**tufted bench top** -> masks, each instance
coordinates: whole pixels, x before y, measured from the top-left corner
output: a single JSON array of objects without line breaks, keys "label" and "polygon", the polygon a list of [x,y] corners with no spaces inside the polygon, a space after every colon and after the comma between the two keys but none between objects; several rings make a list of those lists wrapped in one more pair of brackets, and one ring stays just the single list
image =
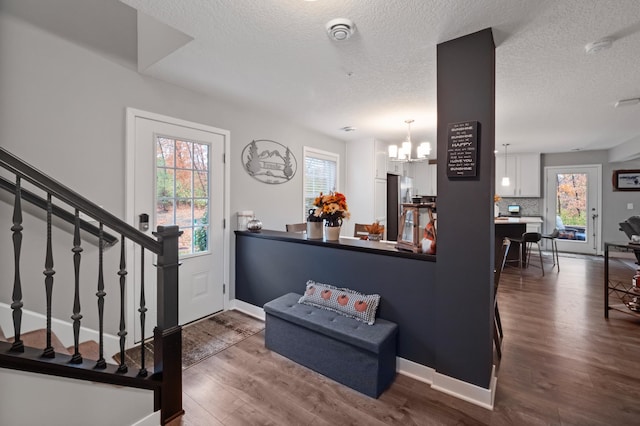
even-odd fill
[{"label": "tufted bench top", "polygon": [[287,321],[294,323],[327,336],[374,353],[379,353],[381,345],[392,335],[397,334],[397,324],[378,318],[372,326],[359,321],[328,310],[297,303],[302,296],[295,293],[288,293],[265,304],[264,309],[266,313]]}]

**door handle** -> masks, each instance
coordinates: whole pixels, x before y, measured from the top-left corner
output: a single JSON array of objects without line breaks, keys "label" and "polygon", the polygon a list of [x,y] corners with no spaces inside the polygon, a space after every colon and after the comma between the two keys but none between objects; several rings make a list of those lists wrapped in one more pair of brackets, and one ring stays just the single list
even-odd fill
[{"label": "door handle", "polygon": [[139,230],[144,232],[148,231],[149,227],[149,216],[150,215],[143,213],[139,215],[139,224],[138,226]]}]

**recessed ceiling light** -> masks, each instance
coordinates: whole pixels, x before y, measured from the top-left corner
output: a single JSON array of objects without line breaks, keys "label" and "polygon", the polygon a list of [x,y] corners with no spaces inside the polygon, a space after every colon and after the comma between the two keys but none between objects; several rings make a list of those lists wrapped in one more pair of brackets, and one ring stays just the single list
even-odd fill
[{"label": "recessed ceiling light", "polygon": [[351,132],[357,130],[357,128],[352,126],[346,126],[340,129],[341,130],[347,132]]},{"label": "recessed ceiling light", "polygon": [[602,50],[608,49],[612,46],[613,40],[610,38],[603,38],[603,39],[590,43],[585,46],[585,49],[586,53],[591,54],[596,53]]},{"label": "recessed ceiling light", "polygon": [[626,99],[617,101],[615,105],[616,108],[620,107],[636,105],[636,104],[640,103],[640,98],[629,98],[631,99]]}]

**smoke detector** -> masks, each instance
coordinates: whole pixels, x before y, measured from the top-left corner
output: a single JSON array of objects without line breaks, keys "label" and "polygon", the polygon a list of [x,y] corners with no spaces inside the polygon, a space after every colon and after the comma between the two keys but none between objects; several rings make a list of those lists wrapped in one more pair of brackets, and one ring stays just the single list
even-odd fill
[{"label": "smoke detector", "polygon": [[343,41],[349,39],[355,31],[355,25],[350,19],[344,18],[338,18],[330,21],[326,24],[326,27],[329,37],[335,41]]}]

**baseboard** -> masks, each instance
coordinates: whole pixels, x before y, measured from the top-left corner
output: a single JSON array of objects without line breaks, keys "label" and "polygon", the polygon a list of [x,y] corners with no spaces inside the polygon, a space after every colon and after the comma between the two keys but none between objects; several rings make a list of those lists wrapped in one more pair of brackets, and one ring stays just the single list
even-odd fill
[{"label": "baseboard", "polygon": [[497,378],[495,374],[495,366],[493,366],[491,373],[490,384],[490,388],[488,389],[475,385],[435,372],[432,387],[434,389],[448,394],[455,397],[469,402],[487,409],[492,410],[494,406],[495,392],[497,384]]},{"label": "baseboard", "polygon": [[[22,309],[21,334],[40,329],[46,328],[46,316],[39,313]],[[51,323],[52,332],[58,337],[65,347],[69,347],[74,345],[73,326],[72,322],[66,322],[58,319],[52,318]],[[0,326],[3,330],[7,338],[13,337],[14,332],[11,306],[4,303],[0,303]],[[110,363],[114,363],[110,356],[120,352],[119,341],[119,337],[103,333],[105,361]],[[80,327],[80,342],[91,340],[99,342],[99,335],[98,331],[84,327]]]},{"label": "baseboard", "polygon": [[161,424],[161,413],[159,410],[154,412],[134,423],[130,426],[157,426]]},{"label": "baseboard", "polygon": [[[492,369],[489,389],[483,388],[439,373],[432,368],[397,356],[396,361],[396,371],[400,374],[430,385],[434,389],[474,404],[487,409],[493,410],[497,380],[495,373],[495,365]],[[230,300],[230,309],[234,309],[261,320],[265,319],[264,309],[236,299]]]},{"label": "baseboard", "polygon": [[236,310],[246,314],[260,320],[265,321],[265,314],[263,308],[259,307],[237,299],[230,300],[229,306],[230,310]]},{"label": "baseboard", "polygon": [[435,371],[433,368],[399,357],[396,357],[396,370],[398,373],[424,383],[431,384],[433,383],[433,378]]}]

